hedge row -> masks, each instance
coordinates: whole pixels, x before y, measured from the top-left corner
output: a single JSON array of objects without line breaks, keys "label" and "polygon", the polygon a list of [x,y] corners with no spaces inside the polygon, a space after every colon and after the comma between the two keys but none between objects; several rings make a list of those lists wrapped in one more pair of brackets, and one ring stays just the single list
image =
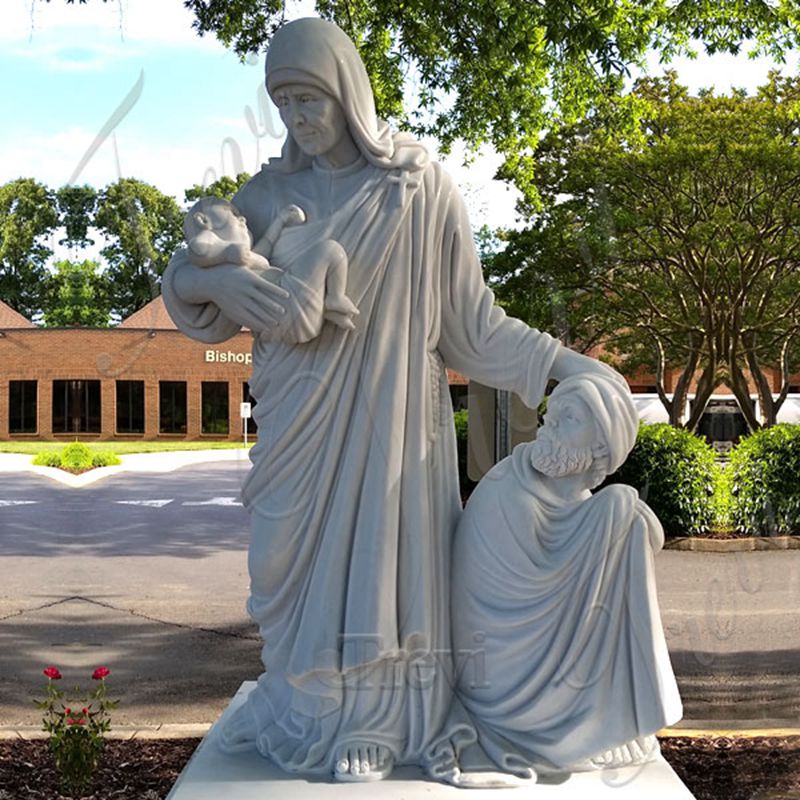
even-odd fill
[{"label": "hedge row", "polygon": [[661,520],[667,536],[696,535],[737,532],[748,535],[767,536],[800,534],[800,425],[779,425],[759,431],[741,440],[731,453],[727,466],[723,468],[716,461],[713,450],[703,439],[688,432],[663,425],[641,425],[635,447],[621,469],[606,482],[626,483],[635,487]]},{"label": "hedge row", "polygon": [[[732,452],[727,466],[723,468],[717,461],[713,448],[701,437],[666,424],[642,424],[635,445],[625,464],[604,483],[623,483],[634,486],[660,519],[667,537],[721,535],[737,532],[748,535],[767,536],[800,534],[800,425],[777,425],[744,438]],[[466,451],[466,412],[456,420],[460,443]]]}]

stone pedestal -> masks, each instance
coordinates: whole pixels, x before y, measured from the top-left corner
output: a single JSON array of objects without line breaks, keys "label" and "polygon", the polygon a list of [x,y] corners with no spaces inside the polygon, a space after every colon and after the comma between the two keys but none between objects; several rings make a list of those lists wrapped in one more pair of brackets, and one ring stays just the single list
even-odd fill
[{"label": "stone pedestal", "polygon": [[[545,782],[514,789],[460,789],[427,780],[417,768],[399,768],[387,780],[365,784],[331,783],[288,775],[254,752],[228,755],[217,747],[220,719],[212,728],[182,773],[167,800],[277,800],[326,800],[331,797],[346,800],[454,800],[459,797],[463,800],[582,800],[693,800],[693,796],[662,757],[641,767],[552,777]],[[256,683],[247,681],[240,688],[223,715],[222,720],[242,703]]]}]

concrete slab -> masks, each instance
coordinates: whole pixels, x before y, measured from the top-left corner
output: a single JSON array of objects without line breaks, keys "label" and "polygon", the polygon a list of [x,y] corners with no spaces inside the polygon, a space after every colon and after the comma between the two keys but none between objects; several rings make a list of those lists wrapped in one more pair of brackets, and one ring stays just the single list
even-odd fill
[{"label": "concrete slab", "polygon": [[513,789],[474,789],[468,791],[426,780],[419,769],[400,768],[386,781],[359,784],[331,783],[288,775],[254,752],[228,755],[219,750],[217,739],[222,720],[244,701],[256,682],[244,682],[234,697],[222,717],[212,728],[180,776],[167,800],[256,800],[268,797],[272,800],[324,800],[331,798],[354,800],[431,800],[462,798],[479,798],[489,800],[534,800],[642,800],[693,800],[693,796],[662,757],[642,767],[561,776],[558,782],[540,783]]}]

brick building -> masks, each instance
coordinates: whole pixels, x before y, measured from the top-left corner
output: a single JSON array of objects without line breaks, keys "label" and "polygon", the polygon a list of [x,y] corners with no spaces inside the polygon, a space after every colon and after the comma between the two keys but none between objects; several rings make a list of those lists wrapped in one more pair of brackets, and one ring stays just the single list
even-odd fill
[{"label": "brick building", "polygon": [[[219,346],[194,341],[177,330],[159,297],[112,329],[66,328],[39,328],[0,301],[0,440],[110,440],[146,439],[237,440],[243,436],[240,403],[249,401],[248,382],[251,370],[251,334],[243,331]],[[455,403],[465,405],[467,380],[453,372],[449,375]],[[255,433],[255,424],[249,420],[249,433]]]}]

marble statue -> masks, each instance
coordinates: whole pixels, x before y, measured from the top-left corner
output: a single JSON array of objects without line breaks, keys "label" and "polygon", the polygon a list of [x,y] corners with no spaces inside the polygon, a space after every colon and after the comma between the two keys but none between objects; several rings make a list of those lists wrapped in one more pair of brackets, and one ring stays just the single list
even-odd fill
[{"label": "marble statue", "polygon": [[[633,765],[658,754],[655,731],[682,718],[682,708],[663,633],[655,590],[652,554],[663,546],[663,531],[656,517],[631,487],[611,484],[594,494],[590,492],[622,464],[635,442],[639,421],[627,388],[602,376],[587,375],[568,378],[559,384],[549,398],[545,420],[534,441],[520,445],[484,477],[469,500],[457,528],[453,551],[452,594],[453,641],[455,653],[479,653],[480,657],[465,661],[459,674],[457,694],[477,732],[475,747],[489,764],[504,772],[528,775],[540,769],[575,770]],[[472,758],[466,750],[459,756],[462,767]]]},{"label": "marble statue", "polygon": [[207,269],[194,263],[187,249],[177,251],[163,277],[163,295],[177,327],[201,342],[222,342],[245,326],[253,332],[253,372],[250,385],[259,435],[242,495],[251,517],[249,613],[261,629],[265,673],[223,732],[225,748],[254,748],[286,771],[353,781],[381,780],[398,764],[417,764],[437,775],[448,740],[454,680],[450,611],[451,544],[461,512],[455,438],[446,366],[488,385],[514,391],[531,407],[539,405],[548,381],[582,373],[620,377],[601,363],[568,350],[551,337],[503,314],[485,285],[462,198],[453,182],[410,135],[393,133],[377,116],[366,70],[352,42],[337,26],[319,19],[298,19],[278,29],[266,57],[266,87],[288,131],[281,154],[264,166],[233,198],[263,256],[262,238],[286,207],[302,207],[307,222],[285,228],[273,243],[269,263],[291,274],[315,258],[308,253],[316,241],[336,241],[346,256],[346,294],[358,310],[351,329],[327,318],[319,327],[320,294],[300,279],[289,290],[236,260]]},{"label": "marble statue", "polygon": [[207,267],[233,263],[256,270],[261,277],[285,289],[291,294],[297,291],[298,281],[305,291],[315,292],[316,301],[312,306],[316,313],[306,315],[300,328],[284,323],[272,336],[279,334],[289,343],[300,343],[319,335],[324,319],[350,330],[356,329],[351,317],[358,314],[358,309],[345,294],[347,278],[347,256],[340,244],[332,239],[315,239],[316,231],[302,231],[298,240],[302,247],[302,255],[295,253],[290,271],[273,266],[269,262],[274,246],[285,227],[299,225],[307,220],[302,208],[292,204],[280,210],[254,249],[253,238],[244,216],[234,204],[222,198],[210,196],[199,199],[186,215],[183,227],[190,261],[194,266]]}]

